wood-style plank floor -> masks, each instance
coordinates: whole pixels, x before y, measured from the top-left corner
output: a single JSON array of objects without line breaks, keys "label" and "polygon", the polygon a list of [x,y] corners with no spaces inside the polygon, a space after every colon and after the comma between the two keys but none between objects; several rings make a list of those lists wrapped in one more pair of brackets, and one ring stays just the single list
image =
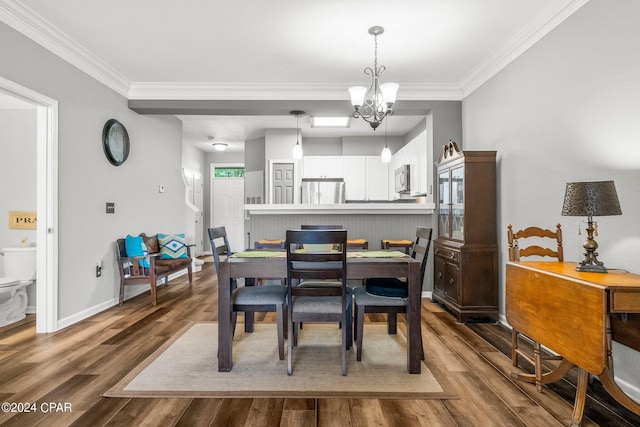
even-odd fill
[{"label": "wood-style plank floor", "polygon": [[[217,320],[217,294],[212,263],[205,263],[203,271],[196,274],[193,286],[189,286],[185,278],[177,279],[159,289],[157,306],[151,306],[148,292],[54,334],[36,334],[33,315],[21,322],[0,329],[0,401],[18,404],[36,403],[37,411],[17,413],[0,412],[0,424],[17,426],[135,426],[313,426],[316,421],[313,399],[174,399],[106,398],[101,395],[191,320]],[[461,399],[453,400],[322,399],[318,401],[318,425],[326,426],[570,426],[575,388],[569,379],[545,388],[543,393],[536,392],[533,385],[514,382],[509,375],[513,368],[505,353],[509,351],[509,331],[497,324],[461,325],[439,306],[425,300],[423,304],[422,323],[426,357],[447,375]],[[590,390],[583,426],[625,426],[640,425],[640,418],[623,410],[598,389],[596,381]],[[384,321],[383,315],[369,316],[368,321]],[[48,403],[60,404],[51,408]]]}]

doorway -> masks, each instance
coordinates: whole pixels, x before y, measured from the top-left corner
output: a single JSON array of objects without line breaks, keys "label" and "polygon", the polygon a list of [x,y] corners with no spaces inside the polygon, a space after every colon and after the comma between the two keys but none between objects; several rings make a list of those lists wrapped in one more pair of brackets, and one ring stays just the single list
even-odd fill
[{"label": "doorway", "polygon": [[57,127],[58,123],[58,108],[57,101],[29,89],[4,78],[0,77],[0,92],[36,106],[36,159],[37,175],[36,179],[37,207],[37,225],[36,236],[37,258],[36,295],[36,333],[42,333],[53,332],[57,330],[58,283],[57,272],[57,207],[58,195],[57,191],[58,141]]},{"label": "doorway", "polygon": [[211,227],[225,226],[230,246],[233,251],[239,251],[248,247],[244,237],[244,165],[212,165],[211,200],[211,216],[210,221]]}]

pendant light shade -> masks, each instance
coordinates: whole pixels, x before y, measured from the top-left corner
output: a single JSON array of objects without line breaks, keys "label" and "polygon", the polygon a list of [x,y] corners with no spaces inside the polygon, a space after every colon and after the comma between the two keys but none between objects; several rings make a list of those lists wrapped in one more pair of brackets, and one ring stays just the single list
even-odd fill
[{"label": "pendant light shade", "polygon": [[381,155],[381,161],[384,163],[389,163],[391,159],[392,155],[390,150],[388,146],[386,144],[385,146],[382,150]]}]

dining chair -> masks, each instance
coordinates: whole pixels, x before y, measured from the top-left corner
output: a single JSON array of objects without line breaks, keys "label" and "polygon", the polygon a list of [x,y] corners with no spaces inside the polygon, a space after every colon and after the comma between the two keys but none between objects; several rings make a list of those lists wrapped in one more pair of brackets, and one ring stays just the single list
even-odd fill
[{"label": "dining chair", "polygon": [[[341,287],[342,283],[338,281],[324,280],[313,280],[311,281],[304,281],[298,286],[311,287],[336,286]],[[322,225],[312,224],[314,225],[303,224],[301,226],[301,230],[336,230],[345,229],[342,225],[333,224],[329,225]],[[361,284],[361,281],[352,281],[348,280],[347,283],[348,286],[347,291],[351,297],[352,291],[352,287]],[[352,336],[349,332],[349,339],[348,348],[350,348],[352,344]],[[303,324],[301,321],[298,326],[302,328]],[[297,343],[294,336],[294,345],[297,345]],[[347,240],[347,249],[349,249],[349,244]],[[351,311],[348,316],[352,317]],[[340,327],[342,327],[342,323],[340,323]]]},{"label": "dining chair", "polygon": [[[290,376],[293,372],[292,357],[297,331],[296,325],[300,322],[338,322],[345,326],[341,328],[342,336],[342,375],[347,375],[346,353],[351,335],[351,322],[350,318],[351,297],[348,292],[346,283],[347,271],[346,245],[347,239],[347,230],[288,230],[286,234],[288,310],[288,355],[287,372]],[[340,283],[340,286],[323,286],[311,287],[297,286],[303,280],[329,280]],[[327,245],[333,249],[326,251],[299,250],[300,245]]]},{"label": "dining chair", "polygon": [[[238,287],[235,277],[231,282],[232,290],[231,296],[232,336],[235,332],[238,311],[239,312],[262,312],[276,312],[276,318],[279,359],[284,361],[284,344],[285,334],[284,327],[285,319],[284,319],[287,295],[287,291],[286,287],[280,285],[250,286],[244,286]],[[208,229],[215,266],[218,277],[218,286],[224,286],[228,284],[220,283],[220,256],[231,256],[232,254],[228,240],[225,227],[217,227]]]},{"label": "dining chair", "polygon": [[[547,257],[555,259],[559,262],[563,262],[562,232],[560,223],[556,225],[556,231],[554,232],[548,229],[544,229],[533,226],[514,232],[511,223],[507,230],[509,261],[518,261],[522,258],[527,257],[535,257],[543,259]],[[519,339],[522,334],[514,328],[512,328],[512,363],[514,367],[518,367],[518,360],[520,356],[533,365],[536,378],[536,386],[539,392],[542,390],[542,360],[563,360],[558,356],[542,356],[541,344],[528,337],[526,338],[533,343],[533,355],[532,355],[519,346]],[[522,244],[525,239],[528,246],[522,247]],[[547,246],[552,244],[555,248],[540,246],[542,245]]]},{"label": "dining chair", "polygon": [[[408,301],[408,283],[398,278],[370,278],[365,280],[365,286],[358,287],[353,290],[355,305],[355,337],[357,349],[357,360],[361,362],[363,345],[364,319],[364,313],[387,313],[388,333],[393,334],[397,333],[397,313],[406,313]],[[432,236],[432,229],[427,227],[417,227],[416,236],[411,256],[415,259],[420,261],[420,284],[423,282]],[[424,358],[421,339],[421,351],[423,360]]]}]

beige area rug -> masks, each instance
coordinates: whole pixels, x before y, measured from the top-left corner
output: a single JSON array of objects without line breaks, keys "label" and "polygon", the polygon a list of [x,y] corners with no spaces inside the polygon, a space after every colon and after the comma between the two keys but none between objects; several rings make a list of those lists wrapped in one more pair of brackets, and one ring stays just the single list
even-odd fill
[{"label": "beige area rug", "polygon": [[299,334],[298,346],[293,350],[294,370],[292,377],[286,374],[286,360],[280,361],[277,354],[277,336],[274,324],[257,323],[253,333],[245,333],[239,324],[233,344],[233,369],[229,372],[217,372],[217,322],[200,322],[190,324],[144,361],[103,396],[110,397],[297,397],[328,398],[332,397],[375,398],[449,399],[458,397],[441,373],[422,364],[421,374],[408,374],[406,370],[406,340],[402,334],[390,335],[386,334],[386,324],[366,324],[365,329],[365,341],[362,362],[356,362],[355,348],[348,352],[348,375],[343,377],[341,373],[340,332],[337,325],[307,323]]}]

